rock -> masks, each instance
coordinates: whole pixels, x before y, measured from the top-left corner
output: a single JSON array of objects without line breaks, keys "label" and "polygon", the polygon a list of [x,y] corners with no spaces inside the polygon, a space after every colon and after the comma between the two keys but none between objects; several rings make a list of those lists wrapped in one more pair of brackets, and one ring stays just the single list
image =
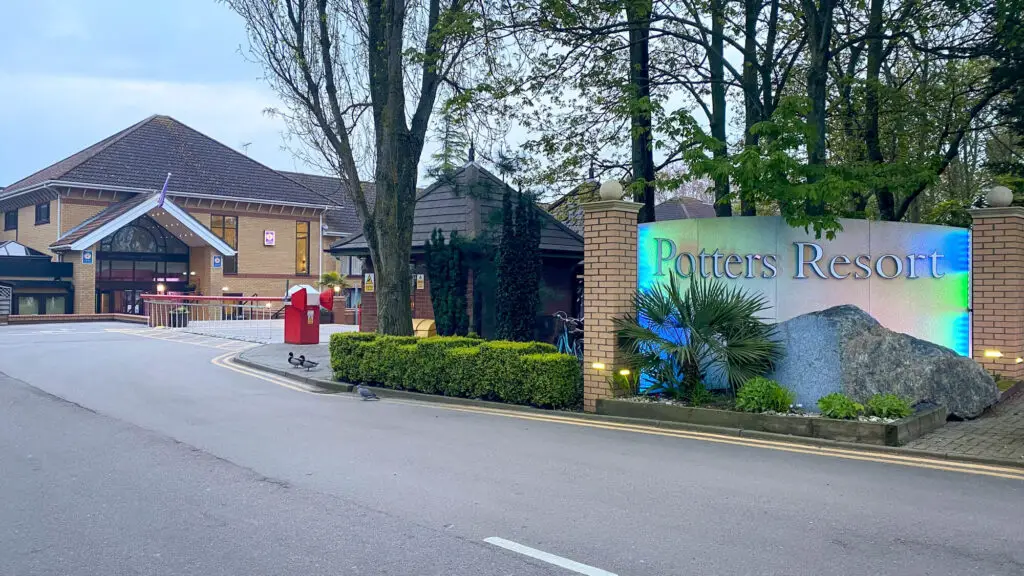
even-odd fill
[{"label": "rock", "polygon": [[911,399],[914,404],[925,402],[945,406],[951,415],[961,418],[973,418],[998,400],[998,390],[992,377],[977,363],[944,347],[884,328],[872,317],[855,306],[843,305],[804,315],[779,323],[778,335],[786,354],[770,377],[795,392],[797,402],[816,412],[818,398],[833,392],[842,392],[862,403],[876,393],[893,393]]}]

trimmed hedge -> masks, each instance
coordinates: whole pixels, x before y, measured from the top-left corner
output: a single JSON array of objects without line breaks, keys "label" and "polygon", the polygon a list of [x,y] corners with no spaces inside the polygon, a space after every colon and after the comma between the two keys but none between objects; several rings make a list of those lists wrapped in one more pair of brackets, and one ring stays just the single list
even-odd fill
[{"label": "trimmed hedge", "polygon": [[457,349],[463,349],[476,346],[482,343],[481,339],[458,336],[449,337],[432,337],[420,339],[417,343],[417,357],[414,361],[417,367],[409,373],[404,387],[412,390],[427,393],[436,394],[442,391],[442,383],[448,379],[446,372],[447,357],[449,353]]},{"label": "trimmed hedge", "polygon": [[474,384],[473,393],[474,397],[517,404],[529,404],[531,399],[525,376],[525,367],[522,360],[523,356],[556,352],[556,348],[548,344],[498,341],[482,343],[476,362],[477,375]]},{"label": "trimmed hedge", "polygon": [[478,375],[477,368],[480,349],[477,345],[472,347],[450,349],[445,356],[445,363],[442,374],[441,384],[437,393],[448,396],[457,397],[476,397],[474,382]]},{"label": "trimmed hedge", "polygon": [[494,341],[486,342],[470,337],[434,337],[426,338],[382,336],[360,333],[339,333],[332,335],[330,347],[335,378],[344,381],[458,397],[479,398],[514,403],[558,408],[578,406],[582,398],[582,373],[575,357],[561,354],[550,344]]},{"label": "trimmed hedge", "polygon": [[530,354],[522,358],[525,367],[524,376],[530,395],[532,404],[543,407],[574,407],[582,401],[583,391],[582,379],[579,363],[575,356],[556,353]]},{"label": "trimmed hedge", "polygon": [[415,345],[417,338],[412,336],[380,336],[368,342],[361,342],[356,349],[356,353],[360,358],[358,371],[355,375],[358,383],[375,384],[393,388],[402,388],[400,369],[395,363],[401,364],[401,353],[398,349],[406,345]]},{"label": "trimmed hedge", "polygon": [[331,360],[331,366],[337,380],[349,382],[355,382],[359,381],[357,377],[361,358],[361,354],[357,353],[357,348],[360,344],[372,342],[379,336],[375,333],[348,332],[331,334],[329,348]]}]

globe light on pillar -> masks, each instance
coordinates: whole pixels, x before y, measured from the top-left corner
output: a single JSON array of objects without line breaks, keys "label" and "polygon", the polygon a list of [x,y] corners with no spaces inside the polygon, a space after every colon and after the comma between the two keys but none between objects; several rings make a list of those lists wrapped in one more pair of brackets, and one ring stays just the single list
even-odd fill
[{"label": "globe light on pillar", "polygon": [[1012,190],[1004,186],[993,186],[988,192],[986,196],[987,203],[991,207],[1006,207],[1010,206],[1013,200],[1013,194]]},{"label": "globe light on pillar", "polygon": [[600,200],[621,200],[623,192],[623,188],[620,182],[616,180],[608,180],[601,184],[599,191]]}]

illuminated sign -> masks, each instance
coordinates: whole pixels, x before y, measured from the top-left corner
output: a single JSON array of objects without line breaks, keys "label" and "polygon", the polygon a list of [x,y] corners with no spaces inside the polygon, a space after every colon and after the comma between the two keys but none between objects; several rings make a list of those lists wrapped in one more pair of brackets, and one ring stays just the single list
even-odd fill
[{"label": "illuminated sign", "polygon": [[[827,266],[823,261],[823,250],[820,244],[813,242],[792,242],[795,253],[795,278],[807,278],[809,273],[824,279],[845,279],[851,276],[848,266],[854,266],[858,269],[852,272],[854,279],[867,279],[874,273],[885,279],[893,279],[905,273],[908,278],[919,278],[923,274],[936,278],[942,277],[938,263],[945,256],[934,251],[930,254],[910,254],[905,257],[893,254],[884,254],[873,260],[871,256],[863,254],[852,257],[841,254],[828,258]],[[710,277],[736,279],[741,277],[749,279],[755,277],[755,263],[761,263],[760,277],[768,279],[776,278],[777,273],[777,254],[724,254],[716,250],[709,254],[703,249],[696,255],[689,252],[678,254],[675,242],[668,238],[656,237],[656,276],[663,276],[668,272],[673,272],[683,278],[688,278],[696,273],[705,278]],[[919,260],[930,261],[920,266]]]},{"label": "illuminated sign", "polygon": [[833,240],[819,239],[801,229],[789,227],[780,217],[715,218],[669,221],[640,225],[638,235],[638,287],[644,288],[669,281],[670,276],[714,278],[764,295],[771,307],[768,320],[779,321],[842,304],[854,304],[869,313],[887,328],[946,346],[963,355],[969,355],[969,232],[965,229],[928,225],[841,219],[844,230]]},{"label": "illuminated sign", "polygon": [[275,246],[276,242],[276,235],[274,230],[264,230],[264,246]]}]

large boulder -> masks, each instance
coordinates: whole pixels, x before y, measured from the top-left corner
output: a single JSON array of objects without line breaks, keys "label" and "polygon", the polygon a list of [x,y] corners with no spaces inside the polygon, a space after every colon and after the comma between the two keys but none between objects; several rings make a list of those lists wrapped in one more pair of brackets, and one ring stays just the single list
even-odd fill
[{"label": "large boulder", "polygon": [[909,398],[915,403],[926,402],[945,406],[951,415],[961,418],[973,418],[998,400],[998,390],[992,377],[977,363],[946,348],[911,336],[886,329],[867,313],[853,305],[844,305],[796,317],[778,324],[778,336],[785,350],[785,357],[780,361],[771,377],[794,392],[798,401],[809,411],[817,411],[817,399],[832,392],[842,392],[862,403],[876,393],[893,393]]}]

